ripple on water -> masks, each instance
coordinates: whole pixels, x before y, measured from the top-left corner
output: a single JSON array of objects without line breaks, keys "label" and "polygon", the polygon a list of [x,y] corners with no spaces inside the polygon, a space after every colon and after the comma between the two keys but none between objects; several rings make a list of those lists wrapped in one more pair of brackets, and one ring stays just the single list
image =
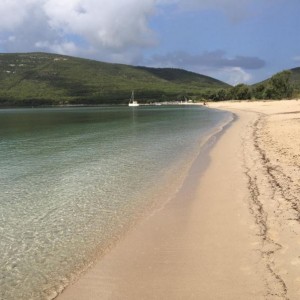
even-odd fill
[{"label": "ripple on water", "polygon": [[196,107],[142,108],[133,111],[127,108],[87,108],[69,109],[19,110],[1,111],[0,128],[0,228],[1,235],[0,244],[0,298],[8,300],[13,299],[51,299],[79,272],[123,234],[126,230],[153,202],[167,186],[171,187],[179,182],[182,171],[187,167],[191,157],[197,154],[202,137],[225,120],[228,114]]}]

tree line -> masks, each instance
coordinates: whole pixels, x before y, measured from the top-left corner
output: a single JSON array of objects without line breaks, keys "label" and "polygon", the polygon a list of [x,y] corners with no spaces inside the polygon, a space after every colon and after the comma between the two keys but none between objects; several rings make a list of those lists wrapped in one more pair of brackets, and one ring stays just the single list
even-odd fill
[{"label": "tree line", "polygon": [[269,79],[259,84],[253,86],[249,86],[245,84],[239,84],[235,86],[230,88],[226,88],[215,90],[209,90],[203,91],[201,98],[205,100],[219,101],[226,100],[238,100],[261,99],[278,99],[291,98],[293,94],[294,89],[291,83],[291,71],[286,70],[278,73],[274,75]]}]

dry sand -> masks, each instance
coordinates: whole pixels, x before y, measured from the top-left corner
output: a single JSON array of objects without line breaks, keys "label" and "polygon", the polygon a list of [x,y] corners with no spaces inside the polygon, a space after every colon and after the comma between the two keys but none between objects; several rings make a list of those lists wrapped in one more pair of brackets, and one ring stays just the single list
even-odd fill
[{"label": "dry sand", "polygon": [[[58,298],[59,300],[120,299],[275,299],[300,299],[300,126],[300,101],[279,101],[277,102],[225,102],[208,105],[233,112],[239,117],[220,138],[210,152],[210,165],[202,175],[192,172],[178,195],[166,205],[139,224],[110,252],[76,282],[65,290]],[[197,182],[195,186],[188,185],[192,181]]]}]

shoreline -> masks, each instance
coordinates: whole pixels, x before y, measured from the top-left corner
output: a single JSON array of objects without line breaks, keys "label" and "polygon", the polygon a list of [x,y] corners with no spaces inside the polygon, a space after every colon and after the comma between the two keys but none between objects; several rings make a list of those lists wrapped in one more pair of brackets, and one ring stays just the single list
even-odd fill
[{"label": "shoreline", "polygon": [[[195,185],[195,190],[187,183],[165,206],[137,225],[115,248],[99,261],[76,282],[65,289],[63,293],[57,297],[58,300],[79,299],[296,299],[299,294],[300,272],[297,267],[300,263],[299,257],[300,243],[295,243],[295,235],[300,235],[298,215],[299,211],[297,195],[291,201],[284,200],[283,191],[294,196],[298,183],[285,190],[285,178],[277,179],[274,169],[267,165],[272,162],[268,150],[272,146],[266,133],[267,116],[275,116],[281,112],[287,118],[300,108],[300,102],[290,100],[288,110],[285,102],[234,103],[228,102],[208,104],[210,108],[229,110],[239,117],[227,128],[208,152],[210,162],[204,173],[190,172]],[[270,214],[278,208],[279,202],[282,212]],[[288,226],[280,225],[290,219]],[[284,213],[288,207],[288,218]]]},{"label": "shoreline", "polygon": [[182,193],[182,186],[188,186],[188,192],[191,192],[191,189],[195,189],[197,182],[190,174],[197,175],[196,180],[205,171],[209,164],[209,153],[217,141],[236,120],[236,116],[230,112],[225,119],[224,118],[209,131],[202,135],[197,148],[187,159],[186,167],[182,168],[183,174],[177,175],[176,186],[174,182],[175,177],[171,180],[172,192],[169,187],[163,190],[163,196],[155,194],[158,198],[149,206],[139,218],[135,219],[132,224],[119,239],[110,245],[105,251],[101,252],[101,256],[95,256],[95,259],[83,269],[72,276],[72,280],[65,285],[60,286],[58,290],[58,294],[50,299],[60,299],[62,293],[71,286],[92,269],[106,256],[125,239],[127,238],[127,236],[144,222],[163,209],[178,198],[177,194]]}]

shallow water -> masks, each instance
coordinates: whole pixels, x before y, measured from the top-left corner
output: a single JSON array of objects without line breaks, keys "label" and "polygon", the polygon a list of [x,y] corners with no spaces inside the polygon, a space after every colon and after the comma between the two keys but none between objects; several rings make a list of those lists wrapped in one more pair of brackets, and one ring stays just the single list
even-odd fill
[{"label": "shallow water", "polygon": [[97,257],[103,253],[117,241],[135,221],[174,195],[183,178],[206,138],[229,119],[228,113],[208,109],[198,106],[162,106],[133,108],[123,107],[61,108],[39,109],[12,109],[0,110],[0,299],[51,299],[66,285]]}]

